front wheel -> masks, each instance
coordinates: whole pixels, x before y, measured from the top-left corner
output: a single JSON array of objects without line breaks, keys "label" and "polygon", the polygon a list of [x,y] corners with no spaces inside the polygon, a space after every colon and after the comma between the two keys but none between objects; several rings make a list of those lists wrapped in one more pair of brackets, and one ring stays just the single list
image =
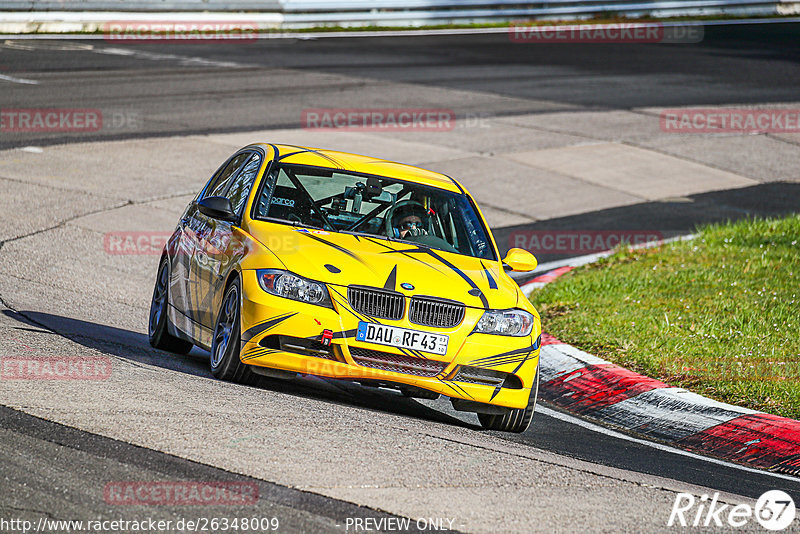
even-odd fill
[{"label": "front wheel", "polygon": [[234,279],[226,289],[218,316],[212,342],[210,364],[212,374],[217,378],[249,385],[257,385],[262,379],[240,361],[241,333],[241,323],[240,284],[238,279]]},{"label": "front wheel", "polygon": [[487,430],[493,430],[517,433],[521,433],[528,429],[532,420],[534,414],[536,401],[538,395],[539,375],[539,369],[537,365],[537,369],[527,407],[520,409],[512,409],[507,413],[502,415],[478,413],[478,418],[482,427]]},{"label": "front wheel", "polygon": [[180,354],[187,354],[194,345],[190,342],[176,337],[169,333],[167,312],[169,304],[169,259],[165,256],[160,263],[150,308],[148,326],[148,338],[151,346],[163,350]]}]

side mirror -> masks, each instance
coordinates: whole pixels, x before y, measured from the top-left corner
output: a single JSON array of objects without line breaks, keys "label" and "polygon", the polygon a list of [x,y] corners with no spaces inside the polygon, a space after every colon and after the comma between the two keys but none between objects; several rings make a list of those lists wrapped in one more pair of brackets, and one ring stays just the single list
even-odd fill
[{"label": "side mirror", "polygon": [[200,212],[209,217],[216,219],[233,222],[237,220],[237,217],[233,210],[230,200],[228,198],[219,196],[215,196],[211,197],[206,197],[196,203]]},{"label": "side mirror", "polygon": [[534,255],[524,249],[516,248],[511,248],[503,260],[504,269],[520,272],[526,272],[534,270],[537,266],[538,262]]}]

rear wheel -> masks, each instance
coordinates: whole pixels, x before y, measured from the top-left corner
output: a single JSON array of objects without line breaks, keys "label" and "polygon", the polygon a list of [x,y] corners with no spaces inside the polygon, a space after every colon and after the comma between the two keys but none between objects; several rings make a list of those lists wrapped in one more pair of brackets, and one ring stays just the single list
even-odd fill
[{"label": "rear wheel", "polygon": [[149,343],[156,348],[167,351],[182,354],[188,353],[194,345],[190,342],[169,334],[167,313],[169,304],[169,258],[164,257],[159,267],[149,314],[148,335]]},{"label": "rear wheel", "polygon": [[261,377],[252,372],[240,359],[241,333],[240,282],[235,278],[228,286],[225,292],[219,312],[212,342],[210,363],[212,375],[220,379],[250,385],[258,385],[261,381]]},{"label": "rear wheel", "polygon": [[538,365],[527,407],[521,409],[511,409],[507,414],[490,414],[478,413],[478,418],[483,428],[487,430],[493,430],[517,433],[521,433],[528,429],[532,420],[534,414],[536,401],[538,395],[539,373]]}]

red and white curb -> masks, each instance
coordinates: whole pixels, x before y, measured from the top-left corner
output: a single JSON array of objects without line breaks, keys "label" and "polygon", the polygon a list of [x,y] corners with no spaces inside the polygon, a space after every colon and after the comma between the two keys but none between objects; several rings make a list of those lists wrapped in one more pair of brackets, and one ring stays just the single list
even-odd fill
[{"label": "red and white curb", "polygon": [[[573,347],[543,332],[540,362],[540,399],[563,410],[617,429],[686,450],[777,473],[800,476],[800,421],[748,409],[716,401],[691,392],[636,373]],[[572,269],[573,265],[562,265],[522,286],[527,295],[534,288],[550,282]],[[574,259],[574,266],[591,262],[582,257]],[[592,261],[607,254],[598,254]]]}]

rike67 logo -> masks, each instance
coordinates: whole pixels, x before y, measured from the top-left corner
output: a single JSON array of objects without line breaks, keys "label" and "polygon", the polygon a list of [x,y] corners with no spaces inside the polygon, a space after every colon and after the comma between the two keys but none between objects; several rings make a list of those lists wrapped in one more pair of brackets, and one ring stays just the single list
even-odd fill
[{"label": "rike67 logo", "polygon": [[796,509],[795,504],[791,496],[781,490],[770,490],[761,495],[753,507],[748,504],[724,504],[719,502],[719,493],[715,493],[711,498],[704,494],[698,498],[688,493],[678,493],[666,526],[719,527],[728,526],[736,528],[742,528],[749,524],[754,519],[764,528],[771,531],[780,531],[788,528],[796,519]]}]

